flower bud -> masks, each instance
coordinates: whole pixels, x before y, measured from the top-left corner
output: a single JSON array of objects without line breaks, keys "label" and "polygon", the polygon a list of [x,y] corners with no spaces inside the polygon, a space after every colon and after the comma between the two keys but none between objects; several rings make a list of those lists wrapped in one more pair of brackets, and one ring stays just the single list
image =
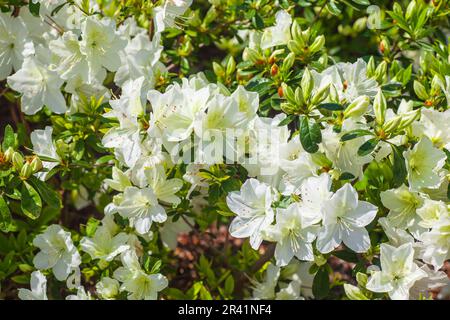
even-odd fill
[{"label": "flower bud", "polygon": [[10,147],[5,151],[4,156],[6,162],[10,162],[12,159],[14,153],[14,149],[11,147]]},{"label": "flower bud", "polygon": [[390,45],[387,39],[385,38],[384,38],[380,41],[379,46],[379,50],[381,54],[385,55],[389,55],[390,53]]},{"label": "flower bud", "polygon": [[284,97],[291,103],[295,104],[295,96],[293,91],[287,84],[283,83],[282,84],[282,89]]},{"label": "flower bud", "polygon": [[374,75],[377,82],[381,83],[385,77],[387,72],[387,65],[386,61],[382,61],[378,66],[375,71]]},{"label": "flower bud", "polygon": [[279,69],[277,65],[278,64],[273,64],[270,70],[270,73],[272,77],[276,76],[278,73]]},{"label": "flower bud", "polygon": [[361,96],[357,98],[344,110],[344,116],[345,118],[358,117],[362,116],[367,110],[370,103],[370,98],[367,96]]},{"label": "flower bud", "polygon": [[326,85],[319,89],[314,95],[311,102],[314,105],[316,105],[320,103],[324,100],[326,99],[329,94],[329,91],[330,85]]},{"label": "flower bud", "polygon": [[308,68],[305,68],[304,73],[301,80],[301,86],[304,100],[307,101],[309,98],[314,87],[314,80],[311,73]]},{"label": "flower bud", "polygon": [[371,56],[367,64],[366,75],[370,78],[374,76],[375,74],[376,67],[375,66],[375,61],[373,57],[374,56]]},{"label": "flower bud", "polygon": [[293,24],[292,22],[291,30],[292,38],[297,42],[302,42],[303,40],[301,36],[302,31],[301,28],[297,22],[297,21],[294,20]]},{"label": "flower bud", "polygon": [[234,56],[230,56],[230,58],[228,60],[226,68],[226,75],[232,75],[236,68],[236,63],[234,58],[232,57]]},{"label": "flower bud", "polygon": [[332,102],[339,102],[339,94],[334,84],[331,84],[330,86],[330,90],[329,97]]},{"label": "flower bud", "polygon": [[32,168],[30,163],[26,162],[23,166],[20,171],[20,176],[25,179],[28,179],[31,175],[33,173]]},{"label": "flower bud", "polygon": [[12,161],[14,168],[18,171],[20,171],[22,169],[23,165],[23,159],[22,155],[18,152],[14,152],[12,156]]},{"label": "flower bud", "polygon": [[319,52],[323,47],[325,44],[325,38],[323,35],[319,35],[310,46],[310,52],[313,53]]},{"label": "flower bud", "polygon": [[221,65],[215,62],[213,62],[213,70],[217,77],[221,77],[225,76],[225,71]]},{"label": "flower bud", "polygon": [[297,55],[300,55],[302,52],[302,48],[297,42],[293,40],[289,40],[287,44],[288,47],[290,51]]},{"label": "flower bud", "polygon": [[386,122],[383,126],[383,131],[384,129],[385,133],[391,133],[395,131],[398,127],[401,121],[401,116],[396,116]]},{"label": "flower bud", "polygon": [[245,48],[244,52],[243,53],[243,60],[246,61],[252,61],[250,62],[255,63],[258,61],[262,59],[262,58],[258,52],[250,48]]},{"label": "flower bud", "polygon": [[34,157],[32,161],[31,162],[31,166],[33,173],[35,173],[41,170],[43,167],[42,161],[38,158],[40,157]]},{"label": "flower bud", "polygon": [[381,125],[383,124],[385,120],[385,116],[387,105],[386,100],[381,90],[380,89],[374,99],[373,106],[374,111],[376,119],[376,122]]},{"label": "flower bud", "polygon": [[295,61],[295,54],[291,52],[291,53],[288,54],[284,60],[281,69],[282,67],[283,72],[288,72],[292,67]]},{"label": "flower bud", "polygon": [[401,121],[399,127],[400,130],[406,128],[419,118],[421,113],[420,114],[420,109],[412,111],[402,114],[401,119]]},{"label": "flower bud", "polygon": [[419,99],[423,100],[427,100],[429,96],[423,84],[422,85],[419,81],[415,80],[413,86],[414,87],[414,91],[419,98]]}]

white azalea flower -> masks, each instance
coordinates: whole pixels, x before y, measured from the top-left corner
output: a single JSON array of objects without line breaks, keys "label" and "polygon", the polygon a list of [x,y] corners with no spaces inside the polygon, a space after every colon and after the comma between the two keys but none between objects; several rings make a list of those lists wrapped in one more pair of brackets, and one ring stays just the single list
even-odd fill
[{"label": "white azalea flower", "polygon": [[438,173],[445,163],[446,156],[444,152],[434,147],[431,141],[426,137],[422,137],[420,141],[416,144],[412,150],[406,150],[403,154],[406,159],[409,185],[411,190],[415,191],[419,191],[423,188],[438,188],[440,184],[441,180]]},{"label": "white azalea flower", "polygon": [[129,178],[126,174],[116,167],[112,167],[112,179],[105,179],[105,183],[110,187],[115,190],[121,192],[123,192],[126,188],[131,186],[131,183]]},{"label": "white azalea flower", "polygon": [[147,90],[153,88],[158,67],[162,70],[164,68],[159,61],[163,48],[160,43],[158,34],[151,42],[145,30],[130,40],[124,50],[119,52],[121,61],[121,63],[114,77],[114,82],[121,87],[126,82],[130,80],[134,80],[141,77],[145,77],[144,88]]},{"label": "white azalea flower", "polygon": [[120,286],[119,282],[115,279],[113,279],[109,277],[103,277],[96,285],[96,291],[99,296],[103,299],[107,300],[111,300],[115,298],[118,295]]},{"label": "white azalea flower", "polygon": [[380,194],[383,205],[390,210],[387,217],[394,227],[404,228],[403,229],[417,225],[418,215],[417,217],[416,210],[423,204],[423,198],[418,193],[409,191],[411,190],[403,184],[400,188],[383,191]]},{"label": "white azalea flower", "polygon": [[160,33],[164,31],[167,28],[176,27],[176,19],[177,19],[184,14],[186,10],[190,7],[193,1],[191,0],[166,0],[163,5],[155,8],[154,10],[154,14],[155,32]]},{"label": "white azalea flower", "polygon": [[289,13],[283,10],[281,10],[276,13],[275,17],[276,21],[274,26],[266,28],[263,33],[261,40],[261,44],[260,46],[262,50],[272,47],[280,45],[285,45],[291,38],[290,29],[292,22],[292,18]]},{"label": "white azalea flower", "polygon": [[425,228],[432,228],[436,222],[437,224],[442,216],[443,217],[449,214],[448,212],[447,205],[442,201],[438,201],[429,199],[425,199],[423,204],[418,210],[417,208],[417,213],[421,220],[418,224]]},{"label": "white azalea flower", "polygon": [[322,212],[323,212],[322,228],[319,232],[317,240],[317,248],[322,253],[328,253],[339,246],[342,242],[353,251],[358,252],[364,252],[368,250],[370,246],[370,240],[368,232],[364,227],[368,225],[375,217],[377,212],[377,207],[368,202],[358,200],[358,195],[355,189],[347,182],[343,187],[338,190],[332,197],[323,204]]},{"label": "white azalea flower", "polygon": [[[43,167],[50,171],[54,168],[59,165],[60,158],[56,151],[55,145],[52,139],[53,128],[47,125],[44,130],[37,129],[32,132],[30,136],[33,147],[34,152],[39,156],[44,156],[48,158],[55,159],[55,162],[47,161],[42,161]],[[36,174],[41,180],[45,180],[48,172],[41,172]]]},{"label": "white azalea flower", "polygon": [[18,289],[18,295],[19,299],[24,300],[48,300],[46,292],[47,285],[47,281],[45,276],[39,271],[35,271],[31,273],[30,286],[32,290],[21,288]]},{"label": "white azalea flower", "polygon": [[366,96],[373,98],[376,94],[378,90],[378,85],[375,79],[367,77],[367,64],[363,59],[359,58],[355,63],[338,63],[326,69],[320,74],[313,72],[314,77],[318,80],[316,83],[320,83],[319,87],[323,87],[324,85],[331,84],[337,89],[339,96],[341,102],[349,102],[349,103],[362,96]]},{"label": "white azalea flower", "polygon": [[301,206],[297,203],[293,203],[286,209],[277,208],[276,223],[277,224],[266,227],[263,231],[263,235],[264,239],[277,242],[275,250],[275,258],[278,266],[284,266],[288,264],[295,255],[300,260],[313,261],[314,257],[312,243],[315,239],[319,226],[313,226],[306,216],[302,215]]},{"label": "white azalea flower", "polygon": [[429,138],[435,147],[440,148],[444,147],[450,150],[450,132],[449,128],[450,118],[450,109],[443,112],[440,112],[436,110],[423,108],[421,112],[421,116],[420,121],[413,124],[414,134],[419,137],[423,135]]},{"label": "white azalea flower", "polygon": [[330,190],[332,182],[330,175],[326,173],[322,173],[319,177],[310,177],[305,179],[300,188],[301,203],[300,203],[302,214],[306,217],[313,223],[319,223],[322,219],[322,208],[326,202],[331,198],[332,194]]},{"label": "white azalea flower", "polygon": [[88,65],[88,82],[90,82],[96,78],[96,76],[101,69],[103,67],[112,72],[117,71],[120,65],[119,51],[125,47],[126,41],[117,36],[115,22],[112,20],[107,18],[99,19],[94,16],[87,16],[81,25],[82,39],[80,43],[80,52],[84,55]]},{"label": "white azalea flower", "polygon": [[81,262],[81,258],[77,250],[72,241],[70,232],[64,231],[60,225],[50,225],[44,233],[37,235],[33,241],[33,245],[41,250],[41,251],[37,253],[33,260],[35,267],[40,270],[51,268],[56,278],[61,281],[66,280],[73,269],[78,267]]},{"label": "white azalea flower", "polygon": [[277,199],[270,186],[257,180],[252,178],[247,180],[242,186],[240,192],[232,192],[226,197],[227,204],[231,211],[237,215],[230,224],[230,233],[233,237],[240,238],[250,237],[250,243],[253,249],[258,249],[262,241],[262,236],[261,231],[273,222],[274,214],[271,204]]},{"label": "white azalea flower", "polygon": [[21,101],[21,108],[24,113],[30,115],[37,113],[45,104],[52,112],[60,114],[66,112],[66,103],[60,88],[64,81],[59,76],[56,72],[51,70],[40,62],[33,55],[25,58],[21,68],[14,74],[8,77],[7,82],[12,89],[22,94]]},{"label": "white azalea flower", "polygon": [[152,188],[158,200],[165,203],[173,204],[177,205],[182,201],[178,196],[174,195],[182,188],[183,184],[182,180],[176,178],[168,179],[164,168],[161,164],[156,166],[145,170],[145,174],[147,178],[148,185]]},{"label": "white azalea flower", "polygon": [[149,91],[147,96],[152,108],[151,122],[149,134],[155,137],[165,136],[170,141],[181,141],[186,139],[190,136],[194,129],[194,121],[200,112],[204,111],[207,106],[206,104],[210,96],[209,90],[207,87],[197,90],[190,88],[181,88],[177,83],[175,85],[167,89],[165,93],[163,94],[155,90]]},{"label": "white azalea flower", "polygon": [[413,261],[414,251],[411,243],[408,243],[396,248],[387,244],[381,244],[380,261],[381,259],[381,271],[377,271],[373,272],[368,281],[366,287],[368,290],[376,292],[387,292],[392,300],[405,300],[409,299],[409,291],[415,282],[427,276],[427,273],[418,267]]},{"label": "white azalea flower", "polygon": [[277,285],[280,274],[280,267],[274,265],[270,263],[267,267],[264,280],[261,282],[252,281],[253,287],[254,287],[253,294],[253,298],[258,300],[263,299],[273,299],[275,296],[275,289]]},{"label": "white azalea flower", "polygon": [[80,286],[77,289],[77,294],[75,295],[68,295],[66,298],[66,300],[93,300],[93,299],[89,291],[86,291],[84,287]]},{"label": "white azalea flower", "polygon": [[13,17],[8,13],[0,12],[0,81],[6,79],[11,73],[13,69],[17,71],[20,69],[23,61],[22,53],[28,32],[26,26],[21,17]]},{"label": "white azalea flower", "polygon": [[122,232],[116,235],[112,234],[107,226],[99,226],[94,234],[93,238],[83,237],[80,242],[81,249],[86,252],[90,255],[92,259],[98,259],[109,262],[113,260],[116,256],[130,248],[126,244],[128,240],[128,235]]},{"label": "white azalea flower", "polygon": [[128,291],[128,300],[156,300],[158,292],[164,289],[168,284],[167,278],[160,274],[147,274],[142,270],[135,252],[130,250],[122,253],[121,258],[123,267],[120,267],[114,271],[114,278],[123,283],[122,284],[119,291]]},{"label": "white azalea flower", "polygon": [[168,218],[164,208],[158,204],[157,198],[152,188],[149,187],[141,189],[134,187],[127,187],[124,192],[123,196],[123,200],[117,208],[117,210],[122,217],[129,219],[131,226],[134,226],[139,234],[144,234],[149,233],[152,222],[162,223]]},{"label": "white azalea flower", "polygon": [[332,126],[326,126],[325,130],[322,131],[322,144],[326,155],[333,163],[334,167],[338,169],[342,173],[347,172],[356,177],[363,177],[363,166],[373,160],[373,155],[358,156],[358,148],[366,141],[370,139],[366,136],[357,138],[346,141],[341,141],[340,139],[345,133],[355,129],[367,129],[367,126],[357,122],[352,118],[348,119],[344,120],[342,127],[342,131],[339,133],[334,132]]},{"label": "white azalea flower", "polygon": [[429,231],[422,234],[421,235],[420,239],[423,243],[423,260],[427,263],[431,264],[437,269],[441,268],[445,260],[450,259],[450,213],[448,213],[441,217],[438,221],[433,223],[433,228]]},{"label": "white azalea flower", "polygon": [[314,163],[311,154],[306,152],[303,148],[300,142],[299,136],[296,136],[287,143],[280,146],[280,166],[282,170],[286,172],[281,179],[280,188],[281,193],[285,195],[298,194],[303,181],[307,178],[316,175],[317,170],[321,167]]}]

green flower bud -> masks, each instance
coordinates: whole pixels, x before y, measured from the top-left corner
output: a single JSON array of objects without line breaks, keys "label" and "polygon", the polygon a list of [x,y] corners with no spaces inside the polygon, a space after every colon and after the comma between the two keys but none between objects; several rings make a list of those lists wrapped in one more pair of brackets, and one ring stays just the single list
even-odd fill
[{"label": "green flower bud", "polygon": [[27,179],[32,175],[33,171],[30,163],[26,162],[23,166],[20,171],[20,176],[25,179]]},{"label": "green flower bud", "polygon": [[35,173],[41,170],[43,167],[42,161],[38,158],[40,157],[34,157],[31,163],[31,167],[34,174]]},{"label": "green flower bud", "polygon": [[325,44],[325,38],[323,35],[319,35],[310,46],[310,48],[309,48],[311,53],[315,53],[320,51],[323,47]]},{"label": "green flower bud", "polygon": [[284,60],[281,68],[282,72],[288,72],[292,67],[295,61],[295,54],[292,52],[288,54]]},{"label": "green flower bud", "polygon": [[361,96],[357,98],[344,110],[344,116],[345,118],[356,117],[362,116],[367,110],[370,103],[370,98],[367,96]]},{"label": "green flower bud", "polygon": [[299,44],[299,43],[293,40],[289,40],[287,44],[288,47],[290,51],[297,55],[300,55],[302,52],[302,48]]},{"label": "green flower bud", "polygon": [[375,65],[375,61],[373,57],[374,56],[371,56],[367,64],[366,75],[370,78],[374,76],[376,68]]},{"label": "green flower bud", "polygon": [[245,49],[243,53],[243,60],[246,61],[251,61],[252,63],[256,63],[257,61],[261,61],[262,59],[261,55],[256,51],[250,48],[245,48]]},{"label": "green flower bud", "polygon": [[381,90],[380,89],[374,99],[373,106],[374,111],[376,119],[376,121],[379,125],[383,124],[385,120],[385,116],[387,105],[386,100]]},{"label": "green flower bud", "polygon": [[300,88],[300,87],[297,87],[295,91],[295,103],[300,106],[302,106],[306,103],[305,102],[303,98],[302,91]]},{"label": "green flower bud", "polygon": [[418,110],[411,111],[403,114],[401,116],[401,121],[399,126],[399,130],[406,128],[409,126],[420,117],[421,113],[419,108]]},{"label": "green flower bud", "polygon": [[296,100],[295,97],[294,92],[287,84],[283,83],[282,84],[283,94],[286,98],[290,103],[295,105],[296,104]]},{"label": "green flower bud", "polygon": [[395,116],[395,117],[387,121],[383,126],[383,130],[387,133],[391,133],[395,131],[398,127],[401,121],[401,116]]},{"label": "green flower bud", "polygon": [[377,82],[382,83],[385,78],[386,78],[387,74],[387,65],[386,61],[382,61],[378,66],[375,71],[375,73],[374,75]]},{"label": "green flower bud", "polygon": [[298,21],[294,21],[292,24],[291,29],[292,38],[293,38],[295,42],[299,42],[300,45],[304,45],[304,43],[302,43],[303,39],[302,38],[302,32],[301,28],[297,22]]},{"label": "green flower bud", "polygon": [[20,171],[22,169],[23,165],[23,158],[20,152],[14,152],[12,156],[12,161],[14,168],[18,171]]},{"label": "green flower bud", "polygon": [[230,58],[228,60],[226,68],[226,75],[228,76],[232,75],[236,68],[236,63],[234,58],[232,57],[234,56],[230,56]]},{"label": "green flower bud", "polygon": [[308,68],[305,68],[304,73],[301,80],[301,86],[304,100],[307,101],[310,97],[312,91],[314,87],[314,80],[311,73]]},{"label": "green flower bud", "polygon": [[329,94],[329,91],[330,85],[326,85],[318,90],[314,95],[311,102],[314,105],[316,105],[320,103],[326,99]]},{"label": "green flower bud", "polygon": [[339,95],[337,90],[334,84],[331,84],[330,88],[329,97],[332,102],[334,102],[338,103],[339,101]]},{"label": "green flower bud", "polygon": [[225,71],[221,65],[215,62],[213,62],[213,70],[217,77],[220,77],[218,78],[225,76]]},{"label": "green flower bud", "polygon": [[5,160],[8,162],[12,161],[12,158],[14,153],[14,149],[11,147],[10,147],[5,151],[4,156]]},{"label": "green flower bud", "polygon": [[419,98],[419,99],[423,100],[427,100],[429,97],[429,96],[423,84],[416,80],[414,80],[414,84],[413,85],[414,91]]},{"label": "green flower bud", "polygon": [[280,106],[281,110],[285,113],[289,115],[292,114],[297,114],[299,110],[299,107],[293,104],[289,103],[282,103]]}]

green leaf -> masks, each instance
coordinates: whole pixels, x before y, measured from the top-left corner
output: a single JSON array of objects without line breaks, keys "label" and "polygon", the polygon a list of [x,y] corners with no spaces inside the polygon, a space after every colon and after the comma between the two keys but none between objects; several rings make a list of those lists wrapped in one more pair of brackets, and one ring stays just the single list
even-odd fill
[{"label": "green leaf", "polygon": [[61,200],[60,196],[57,192],[53,190],[44,182],[40,180],[36,177],[35,176],[31,176],[28,180],[31,185],[36,189],[41,197],[48,205],[52,207],[59,208],[61,207]]},{"label": "green leaf", "polygon": [[312,288],[313,293],[315,298],[319,299],[323,299],[324,298],[328,295],[330,288],[329,277],[328,272],[326,266],[320,267],[314,278]]},{"label": "green leaf", "polygon": [[29,9],[30,13],[34,16],[39,17],[40,5],[40,3],[34,3],[31,1],[29,1]]},{"label": "green leaf", "polygon": [[393,172],[395,173],[393,177],[394,186],[400,186],[404,181],[407,175],[405,160],[401,152],[397,146],[391,144],[392,149],[393,153]]},{"label": "green leaf", "polygon": [[12,278],[10,279],[19,284],[24,284],[28,285],[30,281],[30,275],[28,274],[21,274],[23,275],[18,275],[11,277]]},{"label": "green leaf", "polygon": [[373,139],[368,140],[362,144],[359,148],[357,153],[358,153],[359,156],[365,156],[369,154],[375,149],[378,144],[379,140],[375,138],[371,138]]},{"label": "green leaf", "polygon": [[355,129],[357,130],[353,130],[346,133],[341,137],[341,141],[346,141],[354,139],[358,137],[369,135],[373,135],[374,134],[370,131],[361,129]]},{"label": "green leaf", "polygon": [[318,106],[318,108],[327,110],[334,111],[344,110],[344,108],[341,104],[335,103],[323,103]]},{"label": "green leaf", "polygon": [[321,131],[319,125],[315,121],[304,116],[300,117],[300,140],[303,147],[308,153],[313,153],[317,152],[319,148],[318,144],[322,141]]},{"label": "green leaf", "polygon": [[39,217],[42,209],[42,201],[37,191],[29,184],[24,180],[21,190],[22,199],[21,200],[21,208],[24,214],[33,220]]},{"label": "green leaf", "polygon": [[11,214],[7,203],[3,196],[0,196],[0,230],[4,232],[8,232],[10,231],[10,227],[12,223]]},{"label": "green leaf", "polygon": [[339,180],[351,180],[355,179],[355,176],[352,174],[348,172],[343,172],[339,177],[338,181]]},{"label": "green leaf", "polygon": [[359,260],[356,253],[345,250],[340,250],[332,253],[334,256],[338,258],[347,262],[356,263],[360,262],[359,261]]},{"label": "green leaf", "polygon": [[288,116],[279,123],[278,126],[284,126],[289,124],[297,117],[294,115],[290,115]]},{"label": "green leaf", "polygon": [[252,20],[253,24],[256,28],[256,29],[260,29],[264,28],[264,22],[261,17],[258,13],[256,13]]},{"label": "green leaf", "polygon": [[4,133],[4,138],[2,144],[2,150],[5,151],[10,147],[15,148],[17,147],[17,140],[16,135],[14,132],[13,128],[8,124],[5,128]]}]

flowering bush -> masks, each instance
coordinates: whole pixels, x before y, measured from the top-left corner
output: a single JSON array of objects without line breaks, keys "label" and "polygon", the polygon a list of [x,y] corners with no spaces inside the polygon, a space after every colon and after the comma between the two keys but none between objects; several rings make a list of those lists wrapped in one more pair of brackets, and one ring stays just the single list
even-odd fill
[{"label": "flowering bush", "polygon": [[0,294],[1,298],[44,299],[414,299],[446,298],[450,295],[445,265],[450,256],[450,1],[286,0],[125,0],[1,0],[0,5],[0,122],[2,129],[0,156]]}]

